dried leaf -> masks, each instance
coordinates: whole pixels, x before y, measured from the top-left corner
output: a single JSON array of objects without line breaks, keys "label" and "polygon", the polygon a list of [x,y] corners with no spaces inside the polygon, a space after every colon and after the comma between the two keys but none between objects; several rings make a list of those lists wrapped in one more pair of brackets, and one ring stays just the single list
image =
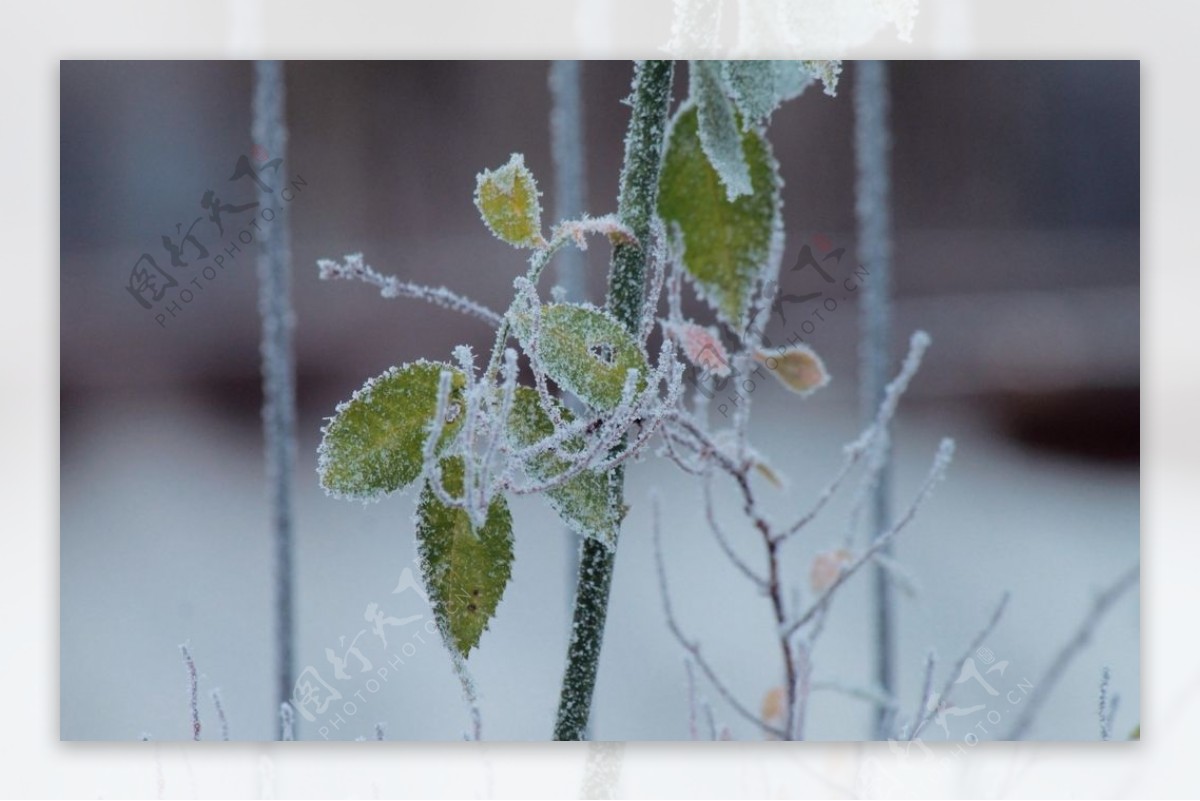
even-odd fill
[{"label": "dried leaf", "polygon": [[822,360],[813,350],[805,345],[795,345],[789,347],[756,351],[753,355],[754,360],[768,368],[784,386],[802,396],[806,396],[826,385],[831,380]]},{"label": "dried leaf", "polygon": [[708,374],[723,377],[730,375],[729,356],[717,333],[711,328],[705,327],[690,323],[682,323],[669,326],[667,331],[681,346],[687,359]]},{"label": "dried leaf", "polygon": [[843,568],[851,562],[853,556],[847,549],[837,549],[817,554],[813,559],[810,570],[810,585],[814,593],[819,594],[827,590],[839,577]]}]

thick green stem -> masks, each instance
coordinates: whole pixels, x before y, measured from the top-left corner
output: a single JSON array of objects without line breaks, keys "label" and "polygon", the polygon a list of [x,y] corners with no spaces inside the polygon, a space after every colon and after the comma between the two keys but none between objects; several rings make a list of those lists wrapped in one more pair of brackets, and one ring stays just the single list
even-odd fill
[{"label": "thick green stem", "polygon": [[[632,115],[627,132],[618,206],[619,217],[634,233],[638,244],[618,244],[614,249],[609,275],[607,307],[611,313],[636,336],[640,325],[645,290],[646,246],[650,242],[665,131],[670,101],[673,72],[672,61],[647,61],[636,64],[632,102]],[[616,550],[588,537],[582,546],[571,634],[554,735],[556,740],[578,740],[586,738],[607,612]],[[624,507],[624,467],[617,467],[609,473],[609,502],[619,508]]]}]

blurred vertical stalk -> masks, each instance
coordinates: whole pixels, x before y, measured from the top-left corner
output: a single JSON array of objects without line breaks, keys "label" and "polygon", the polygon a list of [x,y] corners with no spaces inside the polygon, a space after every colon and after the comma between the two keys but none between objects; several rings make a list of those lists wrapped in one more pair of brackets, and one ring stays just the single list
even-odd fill
[{"label": "blurred vertical stalk", "polygon": [[[555,220],[560,221],[580,218],[584,212],[586,193],[586,170],[581,81],[582,62],[572,60],[559,60],[550,62],[548,81],[551,98],[550,128],[552,157],[555,171]],[[576,248],[567,248],[559,252],[556,263],[556,281],[569,302],[587,301],[584,253]],[[569,581],[578,573],[579,549],[567,547],[565,569]],[[573,412],[580,412],[580,404],[572,398],[569,402]],[[568,536],[574,539],[573,532],[568,531]]]},{"label": "blurred vertical stalk", "polygon": [[[261,182],[258,190],[259,212],[271,207],[276,217],[260,227],[258,267],[260,316],[262,321],[261,358],[263,381],[263,419],[275,565],[276,685],[276,708],[289,702],[292,694],[294,651],[293,572],[293,512],[292,483],[295,454],[296,403],[292,336],[294,317],[290,301],[291,264],[288,204],[279,201],[279,194]],[[283,159],[274,175],[287,176],[284,66],[278,61],[255,62],[252,131],[257,156],[264,150],[268,159]]]},{"label": "blurred vertical stalk", "polygon": [[[855,64],[854,104],[856,168],[856,210],[860,258],[869,270],[870,280],[864,282],[860,313],[860,412],[865,426],[871,423],[882,400],[890,369],[891,287],[891,230],[889,152],[891,146],[887,66],[883,61],[860,61]],[[895,630],[891,580],[883,565],[874,565],[873,600],[876,639],[875,678],[885,697],[893,697],[895,690]],[[888,530],[891,520],[891,476],[890,443],[885,436],[879,470],[869,500],[868,523],[872,540]],[[881,740],[887,736],[887,706],[881,703],[875,707],[875,737]],[[883,551],[885,556],[891,553],[890,543]]]},{"label": "blurred vertical stalk", "polygon": [[[647,248],[650,242],[674,70],[672,61],[645,61],[636,63],[632,99],[632,113],[627,132],[618,201],[618,215],[622,223],[632,230],[638,242],[614,245],[608,280],[607,310],[636,337],[644,298]],[[586,738],[605,625],[616,550],[588,537],[582,544],[571,635],[554,734],[555,740],[578,740]],[[609,503],[624,508],[624,466],[609,471]]]}]

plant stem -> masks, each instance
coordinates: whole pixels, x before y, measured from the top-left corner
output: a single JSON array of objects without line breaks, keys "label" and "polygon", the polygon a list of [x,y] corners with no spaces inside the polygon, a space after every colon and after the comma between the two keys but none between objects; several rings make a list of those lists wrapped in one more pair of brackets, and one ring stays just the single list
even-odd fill
[{"label": "plant stem", "polygon": [[[287,704],[292,696],[294,669],[292,477],[295,459],[296,417],[293,340],[294,315],[290,302],[291,264],[288,204],[280,202],[278,194],[260,185],[258,195],[259,209],[273,208],[277,216],[259,230],[260,248],[258,260],[259,307],[262,323],[263,424],[275,556],[276,698],[277,704]],[[284,66],[279,61],[260,61],[255,63],[252,138],[270,157],[284,159],[275,174],[287,177]]]},{"label": "plant stem", "polygon": [[[634,232],[638,244],[622,243],[614,247],[608,282],[607,308],[635,337],[639,329],[644,293],[647,246],[650,241],[673,74],[672,61],[646,61],[636,63],[632,102],[632,113],[627,134],[618,203],[618,218]],[[616,550],[591,537],[582,542],[571,636],[554,734],[555,740],[578,740],[586,738],[607,612]],[[624,507],[624,468],[618,467],[609,473],[609,502],[619,508]]]},{"label": "plant stem", "polygon": [[[883,61],[863,61],[856,63],[854,94],[856,159],[857,167],[856,205],[860,256],[870,270],[871,280],[865,284],[860,314],[860,412],[868,426],[876,415],[888,381],[891,314],[891,233],[889,155],[890,145],[887,68]],[[877,564],[874,568],[873,597],[876,641],[875,662],[876,682],[886,697],[895,696],[895,647],[894,614],[890,578],[884,566]],[[890,529],[891,455],[885,451],[873,489],[870,506],[869,526],[872,541]],[[875,705],[875,738],[886,739],[889,710],[885,704]],[[890,542],[882,551],[887,556],[891,551]],[[891,450],[885,438],[880,446]]]}]

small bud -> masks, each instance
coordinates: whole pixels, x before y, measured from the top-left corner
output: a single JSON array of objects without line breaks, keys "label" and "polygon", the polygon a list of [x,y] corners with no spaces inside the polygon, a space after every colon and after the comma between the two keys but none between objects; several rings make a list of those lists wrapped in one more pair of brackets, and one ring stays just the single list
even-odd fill
[{"label": "small bud", "polygon": [[477,176],[475,203],[481,214],[485,223],[496,237],[516,247],[536,248],[545,246],[545,241],[541,233],[541,210],[536,182],[531,172],[526,168],[522,154],[513,154],[506,164],[495,170],[485,170]]},{"label": "small bud", "polygon": [[820,357],[810,348],[804,345],[795,345],[790,347],[756,351],[753,355],[754,360],[766,366],[784,386],[800,395],[805,396],[826,385],[830,379],[827,371]]}]

